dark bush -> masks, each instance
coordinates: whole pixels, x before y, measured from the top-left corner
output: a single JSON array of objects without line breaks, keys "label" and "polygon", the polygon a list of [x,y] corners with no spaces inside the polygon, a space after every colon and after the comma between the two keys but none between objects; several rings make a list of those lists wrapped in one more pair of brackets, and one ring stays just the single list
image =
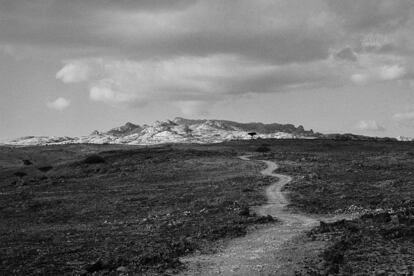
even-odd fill
[{"label": "dark bush", "polygon": [[243,206],[240,211],[239,214],[239,215],[244,216],[249,216],[250,214],[250,210],[248,206]]},{"label": "dark bush", "polygon": [[39,167],[38,170],[45,173],[53,168],[52,166],[42,166],[44,167]]},{"label": "dark bush", "polygon": [[271,151],[271,150],[268,146],[264,144],[264,145],[259,146],[256,150],[256,152],[262,152],[262,153]]},{"label": "dark bush", "polygon": [[324,254],[324,258],[328,263],[335,264],[342,264],[344,260],[344,253],[350,246],[346,240],[340,240],[340,241],[336,243],[330,248],[326,250],[323,254]]},{"label": "dark bush", "polygon": [[18,177],[23,177],[27,175],[27,173],[19,171],[17,172],[15,172],[14,175]]},{"label": "dark bush", "polygon": [[105,159],[98,155],[91,155],[87,157],[83,160],[83,163],[88,164],[92,164],[105,163]]},{"label": "dark bush", "polygon": [[270,215],[266,215],[268,216],[262,216],[258,217],[255,219],[255,223],[266,223],[275,222],[278,220],[276,219]]},{"label": "dark bush", "polygon": [[23,162],[23,164],[27,166],[34,164],[29,160],[25,159],[21,161]]}]

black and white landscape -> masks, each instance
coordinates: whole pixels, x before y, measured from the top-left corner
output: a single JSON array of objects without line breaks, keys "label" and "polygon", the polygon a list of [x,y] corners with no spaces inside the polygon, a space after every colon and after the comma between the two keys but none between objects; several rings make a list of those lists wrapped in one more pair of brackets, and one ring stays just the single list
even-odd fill
[{"label": "black and white landscape", "polygon": [[414,275],[414,41],[414,2],[410,0],[136,0],[0,0],[0,275],[225,275],[244,276],[267,275]]}]

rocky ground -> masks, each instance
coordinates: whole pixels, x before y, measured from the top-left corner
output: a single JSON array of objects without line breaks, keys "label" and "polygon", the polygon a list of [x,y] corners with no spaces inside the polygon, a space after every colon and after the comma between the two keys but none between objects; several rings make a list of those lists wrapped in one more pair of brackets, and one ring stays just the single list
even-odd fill
[{"label": "rocky ground", "polygon": [[322,258],[316,258],[308,260],[305,270],[306,274],[323,275],[414,275],[414,208],[407,209],[395,212],[384,212],[367,214],[358,219],[350,221],[342,220],[334,223],[322,224],[308,233],[311,240],[329,241],[329,246],[323,250]]},{"label": "rocky ground", "polygon": [[376,143],[343,141],[335,143],[323,141],[299,144],[295,143],[268,143],[271,150],[264,157],[281,163],[281,171],[294,176],[294,180],[285,186],[291,200],[290,209],[317,214],[352,214],[358,218],[351,220],[343,220],[333,223],[322,223],[308,234],[308,238],[304,239],[303,244],[319,241],[326,243],[326,248],[317,256],[308,257],[302,268],[298,270],[297,275],[413,275],[414,255],[414,218],[413,214],[414,200],[414,184],[413,180],[414,164],[413,143],[384,142]]},{"label": "rocky ground", "polygon": [[39,148],[1,148],[0,199],[0,245],[0,274],[13,275],[111,274],[130,273],[162,274],[182,268],[178,257],[196,251],[207,252],[215,250],[215,242],[244,235],[248,226],[272,222],[272,218],[261,218],[249,213],[249,205],[261,204],[265,199],[261,192],[270,180],[258,174],[261,165],[240,160],[232,152],[193,147],[176,148],[168,146],[145,148],[75,145],[71,146],[54,146]]},{"label": "rocky ground", "polygon": [[229,239],[244,235],[249,227],[272,221],[251,214],[248,207],[265,203],[264,190],[272,180],[259,175],[260,163],[238,160],[237,156],[244,153],[257,153],[259,159],[273,160],[280,165],[278,172],[294,177],[284,190],[289,194],[291,211],[311,214],[353,214],[360,218],[331,224],[323,223],[308,234],[287,242],[281,250],[299,275],[411,275],[413,259],[413,212],[414,184],[412,179],[414,168],[413,143],[388,141],[276,140],[235,141],[211,145],[183,145],[147,147],[134,147],[110,145],[71,145],[13,148],[0,146],[0,214],[1,274],[16,275],[49,275],[77,273],[114,274],[130,273],[149,274],[171,273],[184,268],[178,258],[191,252],[214,252],[218,245]]}]

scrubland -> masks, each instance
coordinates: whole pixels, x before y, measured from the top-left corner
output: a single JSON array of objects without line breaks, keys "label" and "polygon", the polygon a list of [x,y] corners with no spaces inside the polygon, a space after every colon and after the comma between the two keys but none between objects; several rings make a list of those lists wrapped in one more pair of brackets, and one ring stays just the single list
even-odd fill
[{"label": "scrubland", "polygon": [[294,176],[294,180],[285,187],[291,201],[290,207],[293,211],[311,214],[353,214],[359,218],[352,220],[342,220],[335,223],[324,223],[307,234],[309,239],[327,241],[327,246],[318,258],[309,259],[305,268],[300,269],[298,274],[309,275],[413,275],[414,269],[414,143],[350,141],[336,141],[316,140],[314,141],[289,141],[267,142],[271,152],[266,153],[263,158],[273,160],[281,165],[279,172]]},{"label": "scrubland", "polygon": [[[360,218],[332,223],[324,223],[307,234],[307,241],[318,240],[326,241],[326,247],[318,256],[307,259],[304,267],[298,268],[298,275],[354,275],[359,273],[384,275],[413,273],[414,253],[414,220],[413,216],[414,184],[414,143],[386,141],[278,140],[237,141],[208,145],[166,145],[149,147],[102,145],[67,145],[42,147],[0,148],[0,274],[17,275],[89,274],[114,275],[125,273],[150,274],[171,274],[183,268],[178,257],[194,252],[211,252],[231,238],[245,234],[251,228],[262,223],[279,223],[268,218],[256,217],[248,207],[265,203],[263,190],[273,180],[259,175],[262,163],[242,161],[236,157],[241,154],[256,154],[255,158],[276,161],[280,166],[279,173],[293,176],[293,181],[284,187],[291,201],[289,207],[292,211],[313,214],[356,214]],[[256,150],[267,146],[268,151]]]},{"label": "scrubland", "polygon": [[249,212],[249,206],[263,203],[265,199],[261,191],[268,185],[270,180],[259,175],[260,164],[239,160],[234,151],[203,148],[195,146],[176,147],[170,146],[140,147],[81,145],[15,148],[1,147],[0,202],[0,245],[0,274],[31,275],[94,274],[143,273],[171,273],[180,268],[179,256],[196,251],[207,252],[214,250],[217,242],[244,234],[248,226],[271,222],[272,218],[259,218]]}]

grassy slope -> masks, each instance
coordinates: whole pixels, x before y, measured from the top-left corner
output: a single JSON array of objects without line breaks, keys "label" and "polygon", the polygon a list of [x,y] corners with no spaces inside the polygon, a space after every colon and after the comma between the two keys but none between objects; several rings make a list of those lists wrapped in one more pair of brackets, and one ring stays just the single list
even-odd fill
[{"label": "grassy slope", "polygon": [[[271,181],[259,175],[260,164],[238,160],[235,153],[222,147],[178,146],[168,146],[145,148],[110,146],[74,145],[9,149],[5,147],[1,148],[0,173],[0,245],[0,274],[31,274],[52,275],[75,272],[80,273],[97,271],[104,274],[124,265],[129,271],[163,271],[179,267],[178,256],[197,250],[206,251],[211,250],[214,241],[244,234],[247,226],[269,221],[247,215],[246,206],[264,203],[262,189]],[[104,163],[88,164],[82,162],[86,156],[96,152],[104,159]],[[23,165],[22,159],[30,160],[33,165]],[[45,172],[38,169],[47,166],[54,167]],[[15,176],[16,172],[25,173],[23,177]]]}]

